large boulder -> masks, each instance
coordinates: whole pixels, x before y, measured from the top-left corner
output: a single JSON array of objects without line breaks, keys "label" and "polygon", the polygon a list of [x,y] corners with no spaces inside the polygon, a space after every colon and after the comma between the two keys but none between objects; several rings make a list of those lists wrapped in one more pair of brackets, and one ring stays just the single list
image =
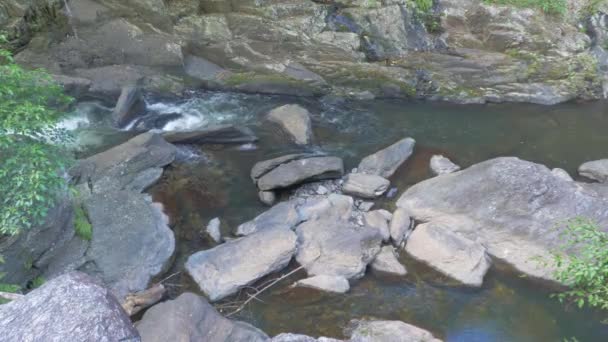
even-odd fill
[{"label": "large boulder", "polygon": [[269,274],[280,270],[288,265],[296,249],[296,236],[291,230],[279,229],[267,229],[223,244],[211,249],[198,252],[189,257],[185,266],[187,271],[211,301],[216,301],[237,292],[242,288]]},{"label": "large boulder", "polygon": [[[337,178],[341,177],[343,173],[343,164],[342,159],[336,157],[315,156],[311,157],[305,157],[282,163],[259,176],[252,178],[257,179],[257,185],[259,189],[264,191],[285,188],[305,182],[319,180]],[[253,170],[263,169],[257,164],[251,172],[253,177]],[[271,164],[272,160],[263,162],[264,165]]]},{"label": "large boulder", "polygon": [[302,223],[296,229],[298,237],[298,247],[296,259],[305,269],[309,275],[326,275],[339,276],[349,279],[355,279],[363,276],[368,265],[380,251],[382,237],[377,229],[366,227],[360,227],[350,222],[332,218],[313,220]]},{"label": "large boulder", "polygon": [[525,274],[545,279],[552,279],[553,269],[535,261],[538,257],[550,259],[550,252],[563,243],[560,236],[565,221],[577,217],[585,217],[595,221],[605,231],[608,226],[608,198],[601,193],[601,185],[575,183],[556,176],[545,166],[511,157],[503,157],[482,162],[457,173],[449,174],[427,180],[413,186],[402,195],[397,204],[418,221],[435,223],[454,234],[481,243],[492,257],[506,262]]},{"label": "large boulder", "polygon": [[399,321],[380,321],[358,320],[353,320],[351,323],[351,342],[442,342],[435,338],[430,332],[412,325]]},{"label": "large boulder", "polygon": [[491,264],[485,248],[481,244],[457,235],[446,229],[436,224],[430,223],[426,223],[418,226],[411,235],[408,240],[405,249],[408,254],[414,258],[427,264],[442,273],[468,286],[480,287],[483,283],[483,279]]},{"label": "large boulder", "polygon": [[603,159],[601,160],[591,161],[583,164],[579,167],[578,172],[581,176],[603,183],[608,182],[608,159]]},{"label": "large boulder", "polygon": [[371,155],[364,158],[360,163],[358,167],[358,172],[368,174],[377,175],[386,178],[388,178],[393,175],[398,168],[410,157],[413,152],[415,140],[411,138],[405,138],[390,146]]},{"label": "large boulder", "polygon": [[255,218],[238,226],[236,232],[237,235],[249,235],[258,231],[269,229],[284,229],[291,230],[302,221],[293,201],[286,202],[282,202],[272,207]]},{"label": "large boulder", "polygon": [[203,298],[191,293],[184,293],[174,300],[170,300],[156,305],[146,311],[141,320],[137,323],[136,327],[140,334],[142,342],[154,342],[177,341],[185,342],[214,341],[236,342],[247,341],[257,342],[268,341],[268,336],[256,328],[246,323],[227,319],[221,315]]},{"label": "large boulder", "polygon": [[274,109],[268,113],[267,117],[270,121],[280,125],[283,130],[289,134],[296,144],[301,145],[305,145],[310,143],[312,139],[312,130],[310,114],[306,109],[298,105],[285,105]]},{"label": "large boulder", "polygon": [[3,333],[2,340],[9,342],[34,341],[137,341],[139,337],[128,316],[114,296],[105,288],[92,278],[82,273],[74,272],[55,278],[22,298],[0,306],[0,329]]},{"label": "large boulder", "polygon": [[351,173],[346,178],[342,188],[342,191],[347,194],[364,198],[377,198],[386,192],[391,182],[381,176],[358,173]]}]

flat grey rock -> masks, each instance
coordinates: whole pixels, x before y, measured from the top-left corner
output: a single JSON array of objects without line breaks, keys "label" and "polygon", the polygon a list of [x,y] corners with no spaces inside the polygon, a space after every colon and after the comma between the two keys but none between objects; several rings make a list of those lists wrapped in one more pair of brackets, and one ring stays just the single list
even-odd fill
[{"label": "flat grey rock", "polygon": [[340,276],[320,275],[315,276],[297,281],[295,285],[299,287],[313,288],[314,289],[327,292],[340,293],[345,293],[349,291],[350,287],[348,280],[345,278]]},{"label": "flat grey rock", "polygon": [[432,155],[430,162],[430,168],[433,174],[438,175],[447,174],[455,172],[461,169],[458,165],[454,164],[451,160],[447,158],[442,155]]},{"label": "flat grey rock", "polygon": [[415,140],[411,138],[405,138],[390,146],[371,155],[364,158],[358,166],[358,172],[360,173],[376,175],[386,178],[388,178],[393,175],[398,168],[410,157],[413,152]]},{"label": "flat grey rock", "polygon": [[175,131],[163,133],[163,136],[168,142],[178,144],[240,144],[256,142],[258,139],[250,129],[245,127],[238,127],[230,125],[220,125],[202,129],[187,131]]},{"label": "flat grey rock", "polygon": [[382,177],[375,175],[370,175],[359,173],[352,173],[347,176],[343,185],[342,190],[345,194],[371,199],[379,197],[385,193],[390,185],[390,181]]},{"label": "flat grey rock", "polygon": [[257,185],[259,189],[265,191],[285,188],[305,182],[328,179],[340,178],[343,173],[343,164],[342,159],[335,157],[313,157],[309,158],[294,160],[278,166],[262,176],[257,181]]},{"label": "flat grey rock", "polygon": [[289,134],[296,144],[303,145],[309,144],[312,139],[312,128],[310,114],[306,109],[298,105],[285,105],[274,109],[267,114],[267,119],[281,126],[282,129]]},{"label": "flat grey rock", "polygon": [[597,181],[601,183],[608,181],[608,159],[599,160],[587,162],[581,165],[578,170],[579,174],[584,177]]},{"label": "flat grey rock", "polygon": [[282,229],[291,230],[302,221],[300,216],[293,201],[285,201],[287,202],[282,202],[275,205],[252,220],[244,223],[238,226],[235,233],[240,236],[249,235],[258,231],[269,229]]},{"label": "flat grey rock", "polygon": [[399,321],[381,321],[355,320],[350,323],[353,326],[351,335],[350,342],[442,342],[435,338],[430,332],[412,325]]},{"label": "flat grey rock", "polygon": [[272,338],[270,342],[344,342],[343,340],[339,340],[331,338],[324,337],[314,338],[309,336],[297,334],[287,333],[282,333]]},{"label": "flat grey rock", "polygon": [[384,246],[371,264],[371,268],[376,271],[391,274],[402,276],[407,274],[407,270],[398,260],[395,252],[393,246]]}]

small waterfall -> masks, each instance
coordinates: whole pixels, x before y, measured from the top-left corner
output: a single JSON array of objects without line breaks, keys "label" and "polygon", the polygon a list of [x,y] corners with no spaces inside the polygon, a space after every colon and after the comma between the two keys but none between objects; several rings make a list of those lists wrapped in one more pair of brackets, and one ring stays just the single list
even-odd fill
[{"label": "small waterfall", "polygon": [[64,4],[65,11],[68,18],[68,23],[75,38],[78,39],[78,36],[77,31],[74,24],[73,23],[73,15],[70,7],[68,3],[68,0],[63,0]]}]

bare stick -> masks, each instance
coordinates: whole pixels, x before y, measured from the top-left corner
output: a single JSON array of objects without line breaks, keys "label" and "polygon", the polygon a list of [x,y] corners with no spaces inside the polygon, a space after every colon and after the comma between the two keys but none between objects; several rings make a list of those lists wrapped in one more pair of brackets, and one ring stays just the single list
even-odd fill
[{"label": "bare stick", "polygon": [[11,301],[23,298],[25,296],[22,294],[12,293],[4,292],[0,292],[0,298],[3,298]]},{"label": "bare stick", "polygon": [[142,310],[155,304],[159,302],[162,298],[165,292],[165,287],[159,283],[146,290],[132,294],[127,295],[122,305],[123,308],[128,315],[131,316],[136,314]]}]

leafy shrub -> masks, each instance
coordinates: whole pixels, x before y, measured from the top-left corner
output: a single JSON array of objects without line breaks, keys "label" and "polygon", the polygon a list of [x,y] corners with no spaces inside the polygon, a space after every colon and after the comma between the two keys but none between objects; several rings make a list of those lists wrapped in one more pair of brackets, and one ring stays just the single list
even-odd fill
[{"label": "leafy shrub", "polygon": [[84,240],[90,241],[92,237],[92,226],[89,221],[84,209],[81,205],[77,205],[75,209],[74,225],[76,234]]},{"label": "leafy shrub", "polygon": [[433,6],[433,0],[414,0],[414,1],[416,5],[417,9],[424,13],[426,13],[430,12]]},{"label": "leafy shrub", "polygon": [[548,14],[553,14],[562,15],[566,13],[568,9],[568,0],[484,0],[484,2],[492,4],[504,5],[508,5],[525,8],[535,8],[539,9]]}]

